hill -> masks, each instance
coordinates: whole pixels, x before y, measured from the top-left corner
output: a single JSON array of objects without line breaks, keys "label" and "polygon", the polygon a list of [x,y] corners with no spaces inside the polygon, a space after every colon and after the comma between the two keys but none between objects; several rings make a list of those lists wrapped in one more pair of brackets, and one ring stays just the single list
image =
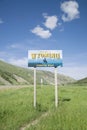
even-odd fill
[{"label": "hill", "polygon": [[[18,67],[4,62],[2,61],[0,61],[0,85],[7,85],[14,84],[12,85],[27,84],[33,84],[33,70],[25,68]],[[47,71],[43,71],[37,70],[37,84],[40,84],[41,77],[43,80],[43,84],[52,84],[50,85],[54,84],[54,74],[51,72]],[[65,84],[74,82],[75,80],[69,77],[59,74],[58,75],[58,84]]]},{"label": "hill", "polygon": [[79,80],[74,84],[83,85],[87,85],[87,77],[85,78],[84,78],[80,80]]}]

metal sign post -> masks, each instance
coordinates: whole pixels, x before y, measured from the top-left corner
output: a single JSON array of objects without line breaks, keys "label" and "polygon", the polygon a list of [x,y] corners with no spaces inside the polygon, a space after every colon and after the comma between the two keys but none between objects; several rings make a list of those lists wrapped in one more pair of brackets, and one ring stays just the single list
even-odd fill
[{"label": "metal sign post", "polygon": [[36,67],[34,67],[34,107],[36,107]]},{"label": "metal sign post", "polygon": [[57,79],[57,67],[55,67],[55,107],[59,106],[58,105],[58,92]]},{"label": "metal sign post", "polygon": [[41,77],[41,88],[43,85],[43,79]]}]

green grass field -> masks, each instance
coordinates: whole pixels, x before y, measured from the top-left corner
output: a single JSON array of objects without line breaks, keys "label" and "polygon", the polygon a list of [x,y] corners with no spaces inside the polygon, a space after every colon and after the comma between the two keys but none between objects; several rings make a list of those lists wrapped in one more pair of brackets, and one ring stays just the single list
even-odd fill
[{"label": "green grass field", "polygon": [[0,92],[0,130],[21,130],[19,129],[23,126],[25,126],[34,120],[39,118],[40,116],[46,112],[48,112],[48,115],[45,117],[40,119],[40,120],[36,125],[32,125],[29,129],[26,130],[87,130],[87,87],[85,86],[68,86],[70,85],[62,87],[61,85],[58,89],[59,91],[59,101],[58,108],[55,108],[54,103],[55,103],[54,92],[54,87],[52,86],[43,86],[42,89],[39,85],[37,88],[37,107],[35,110],[33,107],[33,88],[32,86],[16,89],[18,88],[1,89]]}]

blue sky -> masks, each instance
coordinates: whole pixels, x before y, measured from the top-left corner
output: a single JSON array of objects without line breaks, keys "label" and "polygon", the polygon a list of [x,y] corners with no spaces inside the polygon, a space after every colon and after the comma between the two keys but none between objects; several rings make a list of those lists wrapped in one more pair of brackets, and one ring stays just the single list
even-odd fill
[{"label": "blue sky", "polygon": [[[50,50],[63,50],[63,61],[64,65],[61,69],[59,66],[59,70],[58,72],[72,77],[78,79],[82,78],[87,77],[87,6],[87,0],[36,0],[38,1],[32,0],[0,0],[0,59],[1,59],[12,64],[13,64],[26,67],[27,65],[28,50],[41,50],[45,49]],[[51,70],[51,68],[48,69]]]}]

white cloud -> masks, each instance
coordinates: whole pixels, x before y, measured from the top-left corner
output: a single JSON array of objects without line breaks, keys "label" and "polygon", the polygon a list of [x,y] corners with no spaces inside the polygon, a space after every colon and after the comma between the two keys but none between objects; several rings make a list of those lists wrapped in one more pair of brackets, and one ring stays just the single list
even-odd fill
[{"label": "white cloud", "polygon": [[20,44],[15,43],[13,44],[12,44],[6,48],[13,49],[20,49],[22,45]]},{"label": "white cloud", "polygon": [[0,24],[4,23],[4,22],[0,17]]},{"label": "white cloud", "polygon": [[27,44],[25,47],[26,42],[25,40],[23,44],[23,42],[18,43],[14,43],[7,46],[7,49],[10,49],[13,50],[11,49],[18,50],[16,49],[21,50],[25,50],[27,48]]},{"label": "white cloud", "polygon": [[70,67],[64,67],[60,68],[59,66],[58,73],[59,73],[72,77],[75,79],[78,79],[76,80],[81,79],[87,77],[87,67],[85,66],[74,66]]},{"label": "white cloud", "polygon": [[11,53],[11,50],[14,51],[12,50],[17,51],[15,50],[19,51],[17,50],[22,51],[26,51],[28,49],[29,45],[29,44],[32,40],[29,41],[25,40],[24,41],[16,43],[8,43],[10,44],[6,46],[6,49],[9,49]]},{"label": "white cloud", "polygon": [[80,17],[79,16],[80,13],[78,9],[79,7],[78,3],[75,1],[65,1],[67,2],[63,2],[61,5],[61,9],[64,13],[62,16],[62,20],[65,22],[71,21]]},{"label": "white cloud", "polygon": [[36,35],[41,37],[42,38],[46,39],[50,37],[51,37],[52,34],[51,33],[49,30],[44,30],[42,27],[38,26],[36,27],[32,30],[30,31],[35,34],[36,34]]},{"label": "white cloud", "polygon": [[[62,67],[58,67],[58,69],[57,69],[59,74],[63,74],[63,75],[71,77],[77,80],[87,77],[87,67],[85,66],[75,66],[67,67],[69,66],[64,66]],[[49,68],[42,67],[40,68],[36,68],[38,69],[48,71],[50,71],[54,73],[54,71],[55,71],[53,67]]]},{"label": "white cloud", "polygon": [[44,17],[46,20],[44,24],[46,27],[52,30],[56,28],[57,27],[58,17],[54,15],[55,16],[47,16],[47,14],[44,14]]},{"label": "white cloud", "polygon": [[9,59],[8,62],[14,65],[20,66],[23,67],[27,67],[28,65],[28,58],[24,57],[20,59],[13,58]]}]

